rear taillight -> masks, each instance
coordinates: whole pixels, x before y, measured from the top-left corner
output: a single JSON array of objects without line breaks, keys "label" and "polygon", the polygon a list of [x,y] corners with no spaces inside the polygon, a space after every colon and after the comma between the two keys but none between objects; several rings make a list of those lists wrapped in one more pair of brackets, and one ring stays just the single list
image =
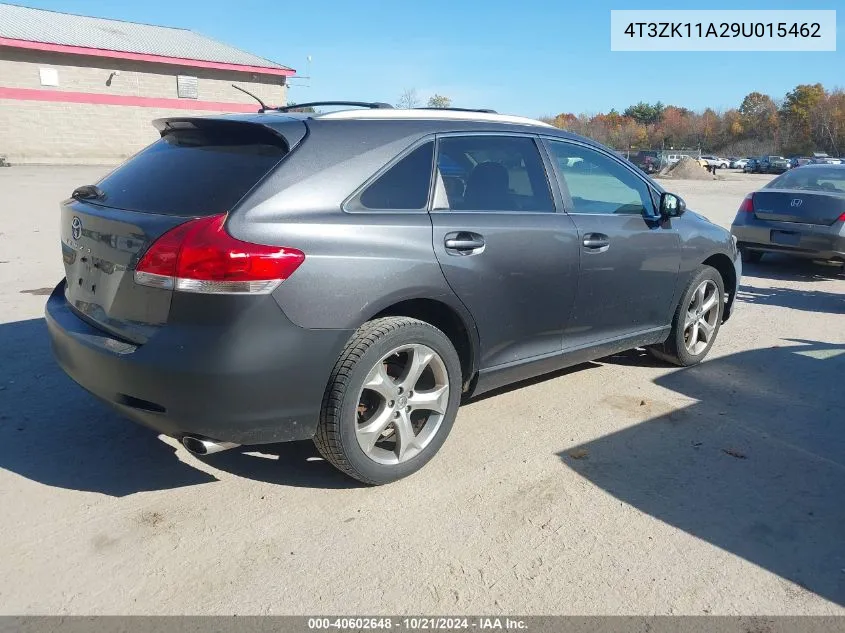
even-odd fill
[{"label": "rear taillight", "polygon": [[229,235],[224,228],[225,213],[188,221],[166,232],[150,246],[137,265],[134,276],[136,283],[150,287],[200,293],[222,294],[241,293],[256,294],[269,293],[294,272],[305,259],[304,253],[294,248],[261,245],[240,241]]},{"label": "rear taillight", "polygon": [[753,213],[754,211],[753,193],[747,195],[741,204],[739,208],[739,212]]},{"label": "rear taillight", "polygon": [[843,212],[837,219],[837,221],[845,221],[845,212]]}]

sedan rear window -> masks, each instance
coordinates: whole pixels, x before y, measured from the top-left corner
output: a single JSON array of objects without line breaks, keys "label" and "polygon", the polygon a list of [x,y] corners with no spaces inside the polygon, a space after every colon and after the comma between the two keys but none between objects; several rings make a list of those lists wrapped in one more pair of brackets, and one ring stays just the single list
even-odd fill
[{"label": "sedan rear window", "polygon": [[790,189],[826,192],[838,194],[845,194],[845,169],[807,167],[805,168],[797,168],[787,172],[770,182],[765,188],[770,189]]},{"label": "sedan rear window", "polygon": [[105,195],[97,203],[114,208],[159,214],[185,216],[201,216],[221,213],[229,210],[287,154],[287,148],[283,139],[255,125],[231,125],[198,129],[180,129],[168,131],[165,136],[137,154],[97,184]]}]

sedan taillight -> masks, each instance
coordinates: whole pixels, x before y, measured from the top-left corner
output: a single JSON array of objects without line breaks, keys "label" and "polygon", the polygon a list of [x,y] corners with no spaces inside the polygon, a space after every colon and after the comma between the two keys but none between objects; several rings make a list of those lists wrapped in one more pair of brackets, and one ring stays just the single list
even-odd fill
[{"label": "sedan taillight", "polygon": [[753,213],[754,211],[753,193],[746,196],[741,204],[739,208],[739,212]]}]

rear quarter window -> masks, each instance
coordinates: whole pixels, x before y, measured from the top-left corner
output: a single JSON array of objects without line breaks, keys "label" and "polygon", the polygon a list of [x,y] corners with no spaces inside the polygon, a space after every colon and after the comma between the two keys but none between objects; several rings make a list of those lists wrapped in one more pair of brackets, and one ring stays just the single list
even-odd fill
[{"label": "rear quarter window", "polygon": [[350,211],[383,210],[423,210],[427,208],[433,165],[434,141],[427,141],[401,158],[379,176],[345,206]]},{"label": "rear quarter window", "polygon": [[216,128],[173,130],[140,152],[103,179],[98,185],[106,194],[98,203],[114,208],[167,215],[190,216],[212,215],[228,211],[274,167],[287,153],[287,147],[283,139],[257,126],[241,125]]}]

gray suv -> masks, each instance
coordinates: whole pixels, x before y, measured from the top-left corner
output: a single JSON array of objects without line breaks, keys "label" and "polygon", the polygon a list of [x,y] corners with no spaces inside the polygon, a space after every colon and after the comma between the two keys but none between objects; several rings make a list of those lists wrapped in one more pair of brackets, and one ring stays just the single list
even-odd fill
[{"label": "gray suv", "polygon": [[344,472],[368,484],[383,484],[411,474],[430,460],[447,438],[462,399],[578,363],[641,346],[680,366],[703,360],[734,305],[742,264],[730,233],[685,208],[685,203],[605,147],[537,121],[482,111],[388,109],[377,103],[318,115],[269,110],[253,115],[171,118],[154,122],[162,137],[95,184],[81,186],[61,205],[61,246],[66,275],[47,301],[46,317],[56,360],[75,381],[131,419],[179,439],[190,452],[202,455],[238,446],[313,438],[322,456]]}]

